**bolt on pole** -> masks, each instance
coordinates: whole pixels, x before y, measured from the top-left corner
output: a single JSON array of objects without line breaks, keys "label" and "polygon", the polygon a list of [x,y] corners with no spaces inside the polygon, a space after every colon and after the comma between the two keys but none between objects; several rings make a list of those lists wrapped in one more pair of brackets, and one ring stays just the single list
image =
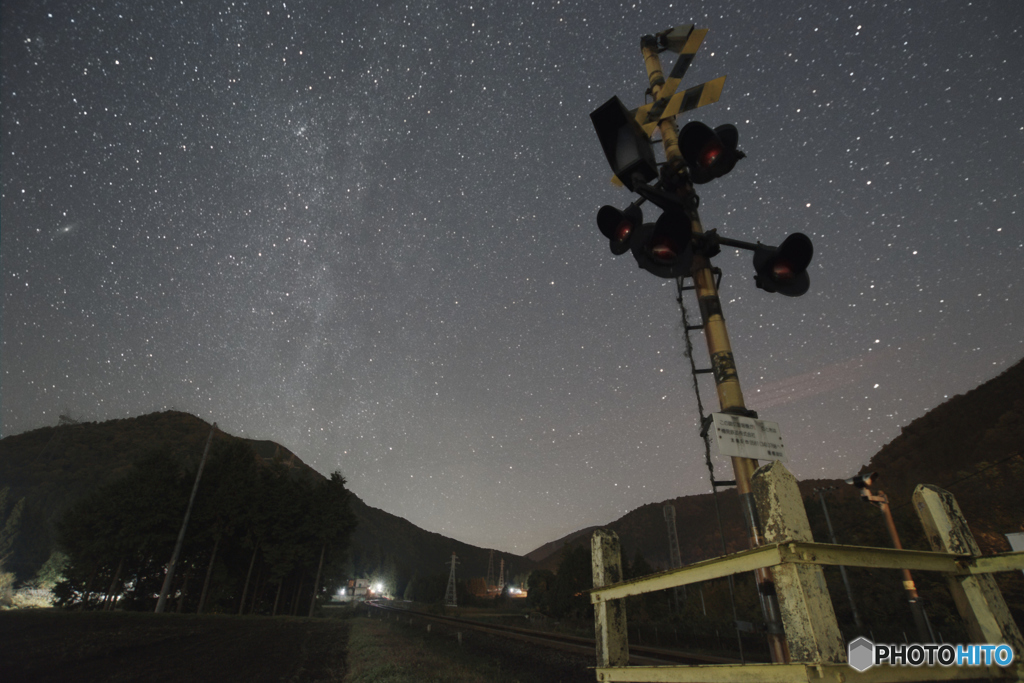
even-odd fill
[{"label": "bolt on pole", "polygon": [[[691,272],[698,301],[718,396],[722,412],[743,415],[747,414],[719,297],[709,262],[703,255],[695,255]],[[773,662],[787,664],[790,660],[772,575],[768,568],[755,571],[761,607],[768,629],[768,641]],[[748,531],[750,548],[762,545],[762,535],[751,488],[751,478],[757,466],[757,461],[743,458],[731,458],[737,490]],[[653,98],[656,102],[665,83],[656,37],[648,35],[641,38],[641,46]],[[668,165],[683,165],[674,116],[660,121],[659,128]],[[691,212],[691,226],[694,235],[704,233],[697,210],[693,208]],[[692,193],[692,186],[687,183],[680,193]]]}]

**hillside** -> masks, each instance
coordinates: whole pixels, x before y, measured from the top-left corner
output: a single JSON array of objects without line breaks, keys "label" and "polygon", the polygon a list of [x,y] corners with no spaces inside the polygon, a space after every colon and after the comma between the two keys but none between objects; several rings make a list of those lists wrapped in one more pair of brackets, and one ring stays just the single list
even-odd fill
[{"label": "hillside", "polygon": [[[953,491],[983,550],[988,553],[1010,550],[1003,534],[1024,529],[1024,499],[1019,490],[1024,481],[1024,360],[970,392],[953,397],[903,428],[902,434],[881,449],[859,473],[880,472],[877,489],[888,493],[907,546],[926,547],[907,504],[917,483],[931,483]],[[638,549],[654,567],[668,568],[668,545],[663,505],[670,502],[676,506],[678,536],[684,564],[723,554],[711,493],[645,505],[606,525],[620,534],[625,558],[631,558]],[[840,480],[808,480],[799,483],[806,499],[816,487],[838,486],[829,496],[829,510],[841,543],[886,544],[875,527],[873,510],[860,502],[855,489]],[[729,552],[746,547],[745,534],[734,490],[720,491],[718,499]],[[561,547],[588,544],[590,534],[584,529],[547,544],[527,554],[545,568],[557,567]],[[808,513],[818,541],[827,541],[823,515],[817,498],[808,501]]]},{"label": "hillside", "polygon": [[[682,560],[686,564],[723,554],[712,494],[693,495],[641,506],[603,527],[615,530],[621,540],[624,558],[630,561],[638,550],[656,570],[669,567],[667,531],[663,508],[667,502],[676,507],[676,523]],[[719,492],[719,503],[729,553],[745,548],[745,536],[734,490]],[[549,543],[527,554],[537,560],[539,568],[555,570],[560,562],[563,547],[588,546],[592,530],[600,527],[590,527]]]},{"label": "hillside", "polygon": [[[1024,526],[1024,499],[1018,491],[1024,479],[1024,361],[968,393],[955,396],[903,428],[901,435],[882,448],[861,471],[880,471],[878,488],[889,495],[907,545],[925,547],[906,504],[915,485],[925,481],[953,491],[985,552],[1009,550],[1003,534]],[[181,411],[168,411],[127,419],[81,424],[65,420],[58,427],[47,427],[0,439],[0,489],[9,485],[13,501],[24,496],[28,503],[23,523],[36,542],[20,549],[7,565],[23,576],[44,561],[49,543],[47,526],[73,502],[99,486],[123,476],[135,461],[157,450],[184,462],[197,463],[211,425]],[[400,579],[444,573],[452,551],[460,556],[460,576],[485,576],[489,552],[422,529],[406,520],[369,506],[353,495],[352,509],[359,521],[352,548],[353,572],[360,573],[391,564]],[[723,554],[712,493],[644,505],[607,525],[621,536],[626,559],[639,552],[656,568],[668,567],[668,547],[663,509],[665,502],[674,504],[683,563],[688,563]],[[886,540],[868,508],[858,501],[856,491],[839,480],[810,480],[799,483],[806,497],[817,487],[838,486],[830,495],[830,513],[842,543],[884,544]],[[556,569],[564,547],[588,544],[592,526],[546,544],[523,557],[495,552],[495,570],[501,557],[505,559],[507,576],[537,568]],[[717,496],[728,552],[746,548],[746,538],[734,491],[726,489]],[[323,478],[293,453],[273,441],[244,440],[264,462],[279,462],[306,476]],[[810,501],[808,512],[818,540],[826,540],[822,515],[817,501]],[[219,433],[216,439],[239,439]]]},{"label": "hillside", "polygon": [[[172,410],[131,418],[81,424],[63,417],[59,426],[38,429],[0,439],[0,490],[10,486],[9,500],[27,499],[19,546],[5,566],[18,573],[20,579],[30,578],[50,553],[52,522],[79,498],[101,486],[124,476],[135,462],[157,451],[168,455],[184,464],[197,465],[212,425],[192,415]],[[424,530],[399,517],[367,505],[353,494],[351,506],[359,522],[350,551],[354,573],[371,572],[390,561],[400,577],[442,575],[453,550],[459,555],[461,576],[485,576],[489,552]],[[273,441],[244,439],[217,431],[216,441],[242,441],[249,445],[261,461],[281,463],[300,476],[324,479],[292,452]],[[495,552],[495,566],[501,557],[517,572],[530,570],[534,563],[527,559]]]},{"label": "hillside", "polygon": [[956,497],[963,512],[984,550],[988,552],[1009,551],[1004,533],[1024,530],[1024,496],[1020,492],[1024,481],[1024,360],[996,377],[966,394],[953,397],[902,429],[902,433],[878,452],[860,473],[880,472],[878,487],[886,492],[894,507],[908,504],[914,488],[919,483],[932,483],[949,489]]},{"label": "hillside", "polygon": [[[52,520],[83,495],[123,476],[136,461],[155,452],[162,452],[183,463],[197,465],[211,428],[210,424],[192,415],[177,411],[166,411],[131,418],[97,422],[77,422],[62,416],[58,427],[45,427],[0,439],[0,487],[10,486],[12,499],[26,497]],[[260,458],[267,462],[277,461],[311,475],[319,476],[287,449],[273,442],[243,439],[219,432],[214,436],[218,441],[239,440],[249,444]]]},{"label": "hillside", "polygon": [[559,539],[549,542],[526,554],[527,558],[532,560],[538,562],[548,559],[555,555],[563,548],[565,544],[580,538],[585,537],[589,539],[593,531],[601,527],[597,526],[593,526],[579,530]]},{"label": "hillside", "polygon": [[[458,572],[459,577],[486,577],[490,550],[470,545],[420,528],[403,518],[367,505],[359,497],[353,496],[352,509],[359,521],[353,543],[353,558],[357,567],[374,567],[390,555],[395,559],[400,578],[411,578],[414,574],[422,577],[449,572],[447,565],[454,550],[459,559]],[[500,559],[505,559],[506,578],[532,570],[537,565],[528,558],[494,550],[494,572],[498,571]]]}]

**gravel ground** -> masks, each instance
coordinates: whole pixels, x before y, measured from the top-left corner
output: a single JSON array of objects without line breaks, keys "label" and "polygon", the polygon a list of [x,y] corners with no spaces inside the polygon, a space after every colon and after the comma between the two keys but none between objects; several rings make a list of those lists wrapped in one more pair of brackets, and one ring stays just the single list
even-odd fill
[{"label": "gravel ground", "polygon": [[236,681],[309,683],[315,681],[341,681],[344,675],[349,626],[345,620],[191,615],[111,612],[69,612],[57,610],[10,610],[0,612],[0,680],[4,683],[46,683],[118,681],[184,683]]}]

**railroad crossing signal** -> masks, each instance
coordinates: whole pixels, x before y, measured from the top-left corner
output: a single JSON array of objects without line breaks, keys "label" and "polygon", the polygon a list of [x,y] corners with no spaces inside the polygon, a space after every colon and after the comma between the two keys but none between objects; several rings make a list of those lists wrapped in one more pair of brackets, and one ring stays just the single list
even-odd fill
[{"label": "railroad crossing signal", "polygon": [[806,271],[813,255],[813,247],[810,239],[802,233],[793,233],[786,238],[778,248],[758,244],[754,251],[753,262],[756,274],[755,283],[758,288],[770,293],[778,293],[792,297],[801,296],[809,290],[809,276]]},{"label": "railroad crossing signal", "polygon": [[[719,100],[724,77],[681,92],[675,92],[706,32],[688,25],[640,38],[652,103],[636,109],[631,119],[618,98],[613,98],[590,114],[616,182],[641,196],[624,211],[607,205],[598,212],[598,226],[616,256],[631,251],[639,266],[662,278],[680,278],[690,275],[700,307],[702,325],[711,361],[721,414],[753,418],[757,415],[746,408],[727,331],[715,276],[709,260],[726,244],[754,251],[757,284],[764,289],[795,297],[805,292],[810,282],[806,272],[813,251],[806,236],[790,236],[779,248],[724,238],[703,230],[697,210],[699,201],[693,185],[709,182],[730,172],[743,154],[737,149],[738,131],[731,123],[712,129],[702,123],[690,123],[680,137],[673,116]],[[755,576],[768,629],[768,643],[774,663],[790,661],[771,570],[760,569]],[[735,485],[750,525],[751,546],[758,546],[761,534],[753,501],[751,481],[757,461],[742,457],[732,457]],[[663,165],[652,164],[649,135],[658,127],[666,158]],[[644,223],[639,205],[648,200],[664,211],[655,223]],[[666,50],[678,51],[681,57],[666,80],[659,55]],[[620,654],[598,653],[603,667],[616,666]],[[598,616],[599,630],[607,627],[607,620]],[[605,542],[595,537],[595,553]]]},{"label": "railroad crossing signal", "polygon": [[643,223],[643,214],[635,202],[624,210],[608,205],[601,207],[598,213],[598,227],[609,240],[611,252],[617,256],[631,251],[639,266],[660,277],[669,278],[687,276],[690,271],[693,253],[691,246],[692,235],[689,216],[677,211],[665,211],[655,223]]},{"label": "railroad crossing signal", "polygon": [[[648,185],[635,175],[633,179],[635,191],[642,197],[624,210],[606,205],[599,210],[597,220],[599,229],[609,240],[612,253],[618,255],[631,251],[638,265],[656,276],[669,279],[690,275],[694,251],[692,246],[693,234],[689,200],[685,197]],[[639,204],[647,199],[664,210],[655,223],[644,223]]]},{"label": "railroad crossing signal", "polygon": [[691,270],[693,254],[691,246],[692,234],[689,217],[665,210],[656,222],[642,225],[632,241],[631,250],[634,257],[640,267],[659,277],[669,279],[688,276]]},{"label": "railroad crossing signal", "polygon": [[[615,182],[642,196],[623,210],[607,205],[600,208],[597,218],[598,227],[615,256],[631,251],[638,265],[660,278],[689,277],[695,251],[708,259],[718,253],[720,243],[754,251],[755,284],[764,291],[792,297],[800,296],[809,290],[808,266],[814,253],[810,239],[801,233],[792,234],[778,247],[733,240],[713,234],[695,235],[691,224],[696,220],[697,197],[692,185],[706,184],[731,172],[739,159],[747,156],[738,147],[738,128],[729,123],[712,128],[701,121],[689,121],[677,135],[674,123],[665,120],[719,100],[726,76],[684,90],[675,92],[708,31],[687,24],[642,39],[654,101],[631,111],[616,97],[612,97],[590,115]],[[660,125],[668,161],[659,169],[649,136]],[[668,49],[681,55],[667,79],[663,76],[657,54]],[[654,223],[644,223],[640,204],[649,199],[664,211]],[[676,146],[669,155],[669,146]]]},{"label": "railroad crossing signal", "polygon": [[643,215],[638,205],[633,203],[624,212],[610,205],[602,206],[598,213],[597,221],[599,228],[603,235],[609,239],[611,252],[615,255],[621,255],[630,249],[631,238],[641,228],[643,221]]},{"label": "railroad crossing signal", "polygon": [[725,124],[712,129],[702,122],[694,121],[685,125],[680,134],[679,141],[680,150],[689,170],[691,181],[695,184],[703,184],[725,175],[731,171],[739,159],[745,157],[744,153],[737,149],[738,141],[738,130],[733,124]]}]

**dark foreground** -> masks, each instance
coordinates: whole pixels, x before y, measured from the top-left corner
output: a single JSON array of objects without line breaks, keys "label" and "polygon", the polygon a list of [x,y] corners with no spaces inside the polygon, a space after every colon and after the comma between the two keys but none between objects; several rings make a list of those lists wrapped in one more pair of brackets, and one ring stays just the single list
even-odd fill
[{"label": "dark foreground", "polygon": [[316,681],[341,681],[345,675],[349,626],[346,620],[189,615],[135,613],[69,612],[50,610],[17,610],[0,612],[0,679],[3,683],[87,681],[177,682],[228,681],[289,681],[297,683]]}]

